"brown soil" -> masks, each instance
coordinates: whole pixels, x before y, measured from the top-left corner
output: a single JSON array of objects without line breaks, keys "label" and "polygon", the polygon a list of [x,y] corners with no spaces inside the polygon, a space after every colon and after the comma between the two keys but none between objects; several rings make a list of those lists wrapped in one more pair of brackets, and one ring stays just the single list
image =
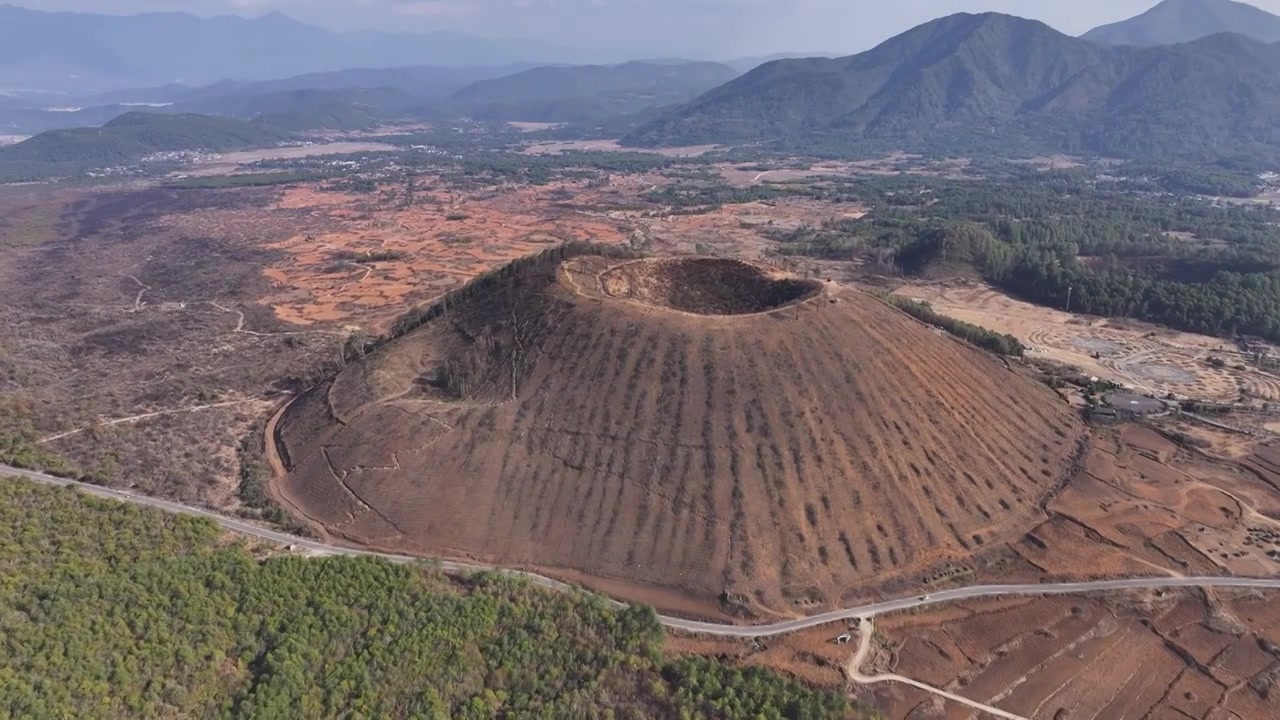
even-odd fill
[{"label": "brown soil", "polygon": [[[939,313],[1002,333],[1009,333],[1026,343],[1028,356],[1076,367],[1086,373],[1104,378],[1155,396],[1173,395],[1217,402],[1248,402],[1252,404],[1280,400],[1280,374],[1257,368],[1227,340],[1177,331],[1134,321],[1072,314],[1019,301],[982,283],[948,282],[900,287],[895,293],[930,303]],[[1208,361],[1215,356],[1227,360],[1224,366],[1216,367]]]},{"label": "brown soil", "polygon": [[1262,446],[1241,458],[1212,457],[1181,447],[1149,427],[1133,425],[1097,433],[1081,472],[1045,507],[1053,516],[1014,545],[1015,552],[1046,574],[1064,578],[1154,574],[1275,576],[1280,570],[1280,478],[1275,462],[1280,451]]},{"label": "brown soil", "polygon": [[711,258],[667,259],[641,260],[622,264],[600,275],[600,283],[605,293],[611,296],[700,315],[736,315],[766,312],[814,295],[822,288],[821,283],[772,276],[757,266],[734,260]]},{"label": "brown soil", "polygon": [[[278,253],[279,260],[263,272],[275,287],[266,299],[279,319],[298,326],[355,325],[377,333],[406,310],[428,302],[480,274],[513,260],[567,240],[621,241],[624,235],[614,222],[555,207],[546,199],[547,189],[513,188],[472,198],[445,188],[417,191],[411,202],[404,198],[378,198],[335,192],[311,185],[284,189],[274,209],[297,212],[292,236],[268,246]],[[388,259],[365,262],[357,258],[370,253],[389,253]]]},{"label": "brown soil", "polygon": [[[1018,538],[1041,518],[1041,505],[1065,478],[1084,430],[1075,413],[1050,390],[858,291],[779,278],[770,271],[736,263],[719,266],[719,280],[743,286],[711,292],[705,287],[642,296],[685,311],[613,297],[609,281],[660,265],[630,266],[590,257],[523,268],[486,294],[463,302],[293,404],[276,433],[290,472],[278,488],[284,502],[334,534],[363,544],[415,553],[463,556],[497,563],[562,568],[613,583],[662,588],[713,604],[724,593],[750,613],[800,615],[837,605],[848,592],[902,577],[913,583],[931,567],[960,562],[977,551]],[[763,313],[709,316],[701,313],[762,308],[788,301],[792,304]],[[724,299],[745,297],[751,287],[764,292],[754,307]],[[794,301],[801,285],[810,296]]]},{"label": "brown soil", "polygon": [[[877,671],[898,673],[1029,718],[1075,718],[1095,720],[1118,718],[1273,718],[1279,658],[1269,650],[1265,635],[1276,614],[1268,607],[1280,607],[1276,595],[1249,594],[1229,599],[1227,605],[1244,623],[1228,629],[1202,594],[1192,592],[1135,594],[1116,598],[1047,598],[1005,603],[966,603],[938,610],[885,619],[877,623]],[[858,691],[892,720],[972,716],[972,711],[938,706],[932,699],[887,683]]]},{"label": "brown soil", "polygon": [[0,436],[19,437],[69,461],[77,471],[113,485],[231,511],[239,509],[237,448],[242,438],[277,399],[277,380],[330,355],[331,335],[293,334],[255,301],[268,287],[260,272],[274,257],[256,244],[289,236],[291,221],[269,208],[274,192],[265,188],[189,191],[130,185],[117,187],[40,187],[0,189],[0,366]]}]

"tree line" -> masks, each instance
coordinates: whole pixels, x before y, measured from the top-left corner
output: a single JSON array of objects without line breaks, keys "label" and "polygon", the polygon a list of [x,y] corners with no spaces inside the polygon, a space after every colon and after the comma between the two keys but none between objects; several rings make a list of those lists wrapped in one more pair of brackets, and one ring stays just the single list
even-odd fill
[{"label": "tree line", "polygon": [[617,608],[594,595],[549,592],[500,574],[479,574],[459,581],[429,569],[364,558],[275,556],[242,543],[226,543],[212,522],[84,496],[76,491],[5,479],[0,484],[0,717],[160,718],[562,718],[852,719],[873,717],[838,693],[818,691],[766,670],[738,670],[701,658],[670,659],[663,651],[663,632],[652,610],[643,607]]},{"label": "tree line", "polygon": [[1118,183],[1080,172],[1050,172],[1004,180],[968,181],[910,178],[867,178],[828,184],[823,193],[872,207],[872,212],[860,219],[840,219],[786,233],[774,233],[783,253],[842,259],[891,256],[900,271],[912,275],[949,274],[967,268],[1001,288],[1035,303],[1091,314],[1134,318],[1210,335],[1255,334],[1280,342],[1280,213],[1267,206],[1123,189]]}]

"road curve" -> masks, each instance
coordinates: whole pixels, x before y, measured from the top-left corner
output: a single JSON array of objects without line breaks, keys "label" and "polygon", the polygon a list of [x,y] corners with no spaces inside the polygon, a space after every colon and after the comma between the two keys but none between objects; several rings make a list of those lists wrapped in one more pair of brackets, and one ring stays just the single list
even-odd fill
[{"label": "road curve", "polygon": [[[781,635],[834,622],[874,617],[882,614],[960,600],[1006,596],[1028,596],[1081,594],[1095,592],[1200,587],[1280,589],[1280,578],[1206,577],[1145,577],[1069,583],[978,585],[956,588],[864,605],[797,619],[751,626],[699,621],[663,615],[657,616],[661,624],[669,629],[733,638],[760,638]],[[447,572],[495,571],[522,578],[539,586],[560,591],[580,591],[577,587],[532,573],[477,564],[382,553],[322,543],[267,528],[247,521],[170,501],[121,490],[112,489],[0,464],[0,477],[18,477],[49,485],[73,487],[86,494],[159,509],[167,512],[208,518],[227,530],[282,545],[288,545],[320,555],[367,556],[399,563],[431,563]],[[614,605],[625,606],[619,602],[610,600]]]},{"label": "road curve", "polygon": [[861,617],[858,624],[859,647],[847,665],[846,670],[850,680],[856,684],[865,685],[886,682],[897,682],[908,685],[951,701],[965,705],[993,716],[1007,720],[1028,720],[1028,718],[976,701],[898,674],[888,674],[869,676],[862,674],[860,668],[870,650],[873,631],[873,623],[870,617]]}]

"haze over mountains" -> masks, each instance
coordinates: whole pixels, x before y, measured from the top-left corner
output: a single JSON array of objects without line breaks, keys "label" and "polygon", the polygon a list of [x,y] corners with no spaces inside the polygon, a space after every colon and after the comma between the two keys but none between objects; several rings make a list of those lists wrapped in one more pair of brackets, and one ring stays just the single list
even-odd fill
[{"label": "haze over mountains", "polygon": [[196,88],[176,84],[146,89],[113,91],[83,99],[83,109],[43,109],[29,99],[7,101],[0,96],[0,131],[28,134],[60,129],[100,125],[123,113],[142,109],[158,113],[198,113],[264,121],[295,130],[356,130],[398,120],[434,120],[465,117],[488,121],[593,122],[656,110],[688,101],[740,74],[731,67],[717,63],[678,61],[632,62],[615,65],[546,66],[534,68],[519,65],[452,68],[427,67],[348,70],[258,82],[224,81]]},{"label": "haze over mountains", "polygon": [[542,67],[500,78],[477,82],[460,90],[449,99],[446,107],[456,113],[487,120],[546,122],[584,122],[605,119],[685,102],[738,76],[739,72],[725,64],[684,62],[668,64],[632,62],[616,66]]},{"label": "haze over mountains", "polygon": [[1106,45],[1126,45],[1146,47],[1188,42],[1219,33],[1236,33],[1268,43],[1280,41],[1280,17],[1250,5],[1232,0],[1164,0],[1148,11],[1128,20],[1099,27],[1084,34],[1081,38]]},{"label": "haze over mountains", "polygon": [[21,164],[51,168],[107,165],[130,161],[152,153],[199,149],[216,152],[272,144],[287,138],[286,134],[262,125],[233,119],[200,115],[167,115],[133,112],[119,116],[100,128],[79,128],[47,132],[11,146],[0,148],[0,177],[5,177]]},{"label": "haze over mountains", "polygon": [[990,13],[953,15],[924,24],[859,55],[834,59],[784,60],[766,64],[634,132],[626,141],[636,145],[775,142],[778,146],[838,152],[856,149],[921,148],[1078,151],[1125,156],[1205,156],[1280,144],[1280,45],[1270,45],[1239,35],[1221,34],[1180,45],[1149,48],[1108,47],[1061,33],[1037,21]]},{"label": "haze over mountains", "polygon": [[[144,102],[159,114],[198,113],[254,121],[276,132],[364,129],[388,122],[457,119],[570,123],[569,133],[623,135],[629,145],[758,144],[783,151],[843,154],[906,149],[960,154],[1070,152],[1125,157],[1199,159],[1280,157],[1280,46],[1216,28],[1244,28],[1264,38],[1276,17],[1230,0],[1167,0],[1138,18],[1072,38],[1040,22],[996,13],[953,15],[925,23],[862,53],[842,58],[786,58],[765,63],[740,76],[730,64],[673,60],[635,61],[609,65],[527,64],[345,68],[262,80],[222,80],[200,87],[172,83],[139,90],[116,90],[84,98],[83,110],[54,112],[0,96],[0,130],[12,135],[102,124]],[[112,82],[161,66],[180,73],[185,66],[236,52],[260,74],[299,64],[352,62],[351,58],[399,59],[405,36],[331,33],[276,14],[253,20],[151,14],[126,18],[31,11],[0,5],[0,41],[20,34],[5,19],[20,18],[32,38],[56,29],[66,36],[38,51],[30,38],[0,48],[0,72],[56,57],[93,68]],[[139,28],[186,30],[187,51],[167,66],[149,55],[176,42],[171,36],[140,50]],[[422,36],[412,36],[422,53],[445,52]],[[254,44],[270,36],[275,51],[255,56]],[[237,65],[210,63],[209,75],[236,72]],[[246,35],[224,43],[216,33],[242,29]],[[1179,39],[1212,32],[1186,42],[1140,47],[1164,39]],[[450,61],[472,57],[467,51],[448,54]],[[332,52],[322,54],[315,43],[330,43]],[[286,59],[282,47],[299,49]]]},{"label": "haze over mountains", "polygon": [[[619,63],[653,57],[640,48],[614,47],[602,50],[567,47],[534,40],[492,40],[451,32],[420,33],[336,32],[301,22],[277,12],[254,18],[231,16],[204,18],[184,13],[151,13],[124,16],[65,12],[42,12],[0,2],[0,92],[56,92],[80,96],[107,91],[172,85],[192,88],[227,81],[242,83],[290,78],[308,79],[318,83],[277,89],[333,88],[332,81],[346,86],[406,88],[406,83],[423,83],[414,94],[427,94],[450,69],[474,76],[447,89],[453,91],[467,83],[541,65]],[[797,55],[784,53],[761,57],[744,57],[726,61],[740,73],[771,59]],[[501,73],[483,72],[494,67],[507,70]]]},{"label": "haze over mountains", "polygon": [[233,16],[202,18],[182,13],[152,13],[129,16],[40,12],[5,4],[0,6],[0,89],[78,91],[181,83],[198,86],[226,79],[261,80],[352,68],[426,65],[455,66],[501,65],[520,61],[555,62],[619,62],[639,56],[622,48],[604,52],[560,47],[535,41],[482,39],[453,33],[405,34],[370,32],[333,32],[275,13],[252,19]]}]

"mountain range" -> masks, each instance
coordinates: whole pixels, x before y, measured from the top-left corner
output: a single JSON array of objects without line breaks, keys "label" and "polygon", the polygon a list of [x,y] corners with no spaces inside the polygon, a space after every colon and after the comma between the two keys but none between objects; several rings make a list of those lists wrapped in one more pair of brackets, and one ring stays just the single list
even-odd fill
[{"label": "mountain range", "polygon": [[378,68],[355,68],[333,71],[309,73],[277,79],[253,81],[224,79],[210,84],[197,86],[175,83],[152,87],[120,89],[101,93],[93,93],[77,99],[77,103],[84,106],[136,103],[178,103],[211,101],[219,98],[258,96],[299,91],[388,88],[402,91],[423,100],[442,99],[475,82],[511,75],[538,66],[530,63],[512,63],[503,65],[454,67],[438,66],[417,66]]},{"label": "mountain range", "polygon": [[[417,66],[331,70],[268,80],[223,80],[202,86],[172,83],[141,90],[120,90],[94,95],[82,110],[39,108],[0,94],[0,131],[15,134],[106,123],[139,103],[160,104],[153,113],[212,115],[251,121],[258,127],[283,134],[315,129],[354,130],[402,119],[431,120],[465,117],[483,120],[570,123],[564,132],[619,135],[627,145],[766,144],[781,151],[844,154],[891,149],[992,154],[1070,152],[1153,159],[1280,158],[1280,45],[1233,33],[1219,33],[1168,44],[1147,44],[1245,23],[1254,35],[1266,35],[1268,14],[1229,0],[1167,0],[1140,17],[1073,38],[1038,22],[996,13],[951,15],[916,27],[863,53],[840,58],[785,58],[763,63],[743,75],[730,65],[674,59],[603,65],[490,65],[467,67]],[[257,20],[150,15],[117,18],[28,11],[0,5],[0,39],[15,35],[4,16],[15,13],[71,28],[91,17],[120,29],[144,21],[255,29],[235,47],[251,47],[254,34],[275,22],[279,47],[308,46],[289,33],[321,33],[338,44],[370,34],[334,34],[274,14]],[[41,57],[67,57],[78,52],[85,64],[100,50],[116,46],[117,34],[77,36],[89,44],[72,47],[69,40]],[[134,66],[122,59],[145,52],[132,48],[97,69],[107,73]],[[0,44],[0,66],[23,55],[23,45]],[[192,58],[230,50],[192,45]],[[387,51],[399,36],[388,36]]]},{"label": "mountain range", "polygon": [[1189,42],[1220,33],[1235,33],[1268,43],[1280,41],[1280,17],[1251,5],[1231,0],[1165,0],[1138,16],[1123,21],[1103,26],[1085,33],[1081,38],[1100,44],[1148,47]]},{"label": "mountain range", "polygon": [[[285,78],[309,80],[317,84],[274,88],[282,90],[346,87],[399,87],[421,82],[422,87],[411,90],[420,95],[449,78],[448,68],[473,77],[448,89],[455,90],[468,82],[548,64],[610,64],[648,57],[642,50],[617,47],[599,50],[567,47],[531,40],[491,40],[455,33],[335,32],[295,20],[277,12],[254,18],[231,16],[204,18],[185,13],[151,13],[124,15],[37,11],[0,2],[0,95],[19,93],[68,94],[82,100],[86,94],[134,88],[193,88],[226,81],[244,84]],[[741,73],[785,53],[764,57],[742,57],[726,63]]]},{"label": "mountain range", "polygon": [[624,140],[633,145],[772,142],[781,147],[829,151],[894,147],[1010,151],[1080,151],[1122,156],[1176,155],[1190,157],[1251,152],[1251,147],[1280,147],[1280,45],[1269,45],[1240,35],[1220,34],[1183,44],[1150,48],[1110,47],[1063,34],[1039,22],[995,13],[951,15],[914,28],[862,54],[836,59],[781,60],[764,65],[637,129]]},{"label": "mountain range", "polygon": [[195,113],[257,120],[269,126],[292,131],[315,130],[357,130],[396,120],[431,120],[466,117],[479,120],[566,123],[597,123],[614,118],[652,112],[687,101],[739,75],[733,68],[719,63],[680,61],[632,62],[609,66],[498,66],[470,68],[402,68],[349,70],[258,82],[224,81],[196,88],[179,85],[104,93],[86,99],[83,109],[44,109],[0,98],[0,132],[27,134],[78,127],[98,126],[141,105],[154,114]]},{"label": "mountain range", "polygon": [[631,62],[613,66],[540,67],[504,77],[476,82],[460,90],[450,97],[441,112],[492,121],[569,122],[593,122],[682,103],[737,77],[740,73],[728,65],[706,62],[680,62],[660,63]]},{"label": "mountain range", "polygon": [[271,145],[287,139],[287,134],[260,124],[228,118],[189,114],[166,115],[140,112],[123,114],[99,128],[80,128],[50,131],[16,144],[0,148],[0,180],[40,178],[132,161],[156,153],[202,149],[215,152]]},{"label": "mountain range", "polygon": [[453,33],[333,32],[274,13],[255,18],[230,16],[203,18],[184,13],[153,13],[125,16],[62,12],[40,12],[2,3],[0,7],[0,91],[45,91],[74,92],[169,84],[203,85],[225,79],[262,80],[343,69],[418,66],[492,66],[524,61],[547,63],[618,62],[644,54],[620,48],[606,51],[590,51],[525,40],[489,40]]}]

